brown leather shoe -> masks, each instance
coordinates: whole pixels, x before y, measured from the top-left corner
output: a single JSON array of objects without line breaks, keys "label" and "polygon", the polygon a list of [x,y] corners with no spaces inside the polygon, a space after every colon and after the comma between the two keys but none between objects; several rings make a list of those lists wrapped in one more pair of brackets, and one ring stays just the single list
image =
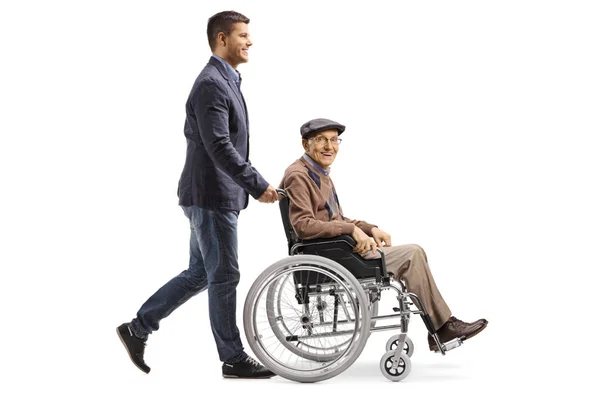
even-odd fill
[{"label": "brown leather shoe", "polygon": [[[476,335],[486,328],[488,323],[487,319],[480,319],[471,323],[466,323],[454,317],[450,317],[448,321],[436,332],[441,343],[445,343],[453,339],[465,336],[464,340],[468,339]],[[438,351],[438,347],[431,335],[428,335],[428,343],[431,351]]]}]

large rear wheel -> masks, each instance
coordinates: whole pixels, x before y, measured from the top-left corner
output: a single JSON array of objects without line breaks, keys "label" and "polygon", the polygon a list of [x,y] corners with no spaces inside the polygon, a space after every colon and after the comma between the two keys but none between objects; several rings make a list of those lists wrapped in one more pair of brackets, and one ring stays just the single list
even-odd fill
[{"label": "large rear wheel", "polygon": [[257,358],[267,367],[280,376],[299,382],[314,382],[328,379],[339,374],[351,365],[361,353],[369,335],[371,323],[367,297],[359,282],[344,267],[333,261],[316,255],[297,255],[281,260],[268,268],[256,279],[247,296],[244,309],[244,326],[249,344]]}]

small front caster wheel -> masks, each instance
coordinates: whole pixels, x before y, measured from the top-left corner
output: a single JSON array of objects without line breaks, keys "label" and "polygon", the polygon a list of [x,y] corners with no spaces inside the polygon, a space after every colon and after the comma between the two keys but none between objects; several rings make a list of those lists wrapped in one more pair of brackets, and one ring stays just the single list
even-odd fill
[{"label": "small front caster wheel", "polygon": [[394,360],[396,360],[395,351],[388,351],[382,356],[380,363],[380,369],[383,375],[387,378],[392,381],[400,381],[406,378],[410,372],[411,368],[411,361],[409,357],[405,354],[401,353],[396,366],[394,366]]}]

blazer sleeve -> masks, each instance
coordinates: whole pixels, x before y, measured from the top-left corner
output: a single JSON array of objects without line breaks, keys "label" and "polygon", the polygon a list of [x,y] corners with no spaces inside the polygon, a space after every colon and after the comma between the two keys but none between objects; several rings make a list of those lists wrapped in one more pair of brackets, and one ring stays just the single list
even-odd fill
[{"label": "blazer sleeve", "polygon": [[317,219],[313,207],[312,196],[317,194],[312,191],[312,183],[309,177],[299,172],[292,172],[283,180],[282,185],[285,190],[289,195],[290,201],[290,221],[295,231],[299,238],[307,240],[322,237],[332,237],[344,234],[352,234],[354,228],[353,224],[342,221],[322,221]]},{"label": "blazer sleeve", "polygon": [[239,154],[230,140],[229,127],[229,109],[227,91],[217,82],[213,80],[206,80],[200,85],[197,95],[192,104],[198,122],[200,135],[207,152],[216,165],[247,192],[256,199],[260,197],[267,188],[269,184],[256,169]]}]

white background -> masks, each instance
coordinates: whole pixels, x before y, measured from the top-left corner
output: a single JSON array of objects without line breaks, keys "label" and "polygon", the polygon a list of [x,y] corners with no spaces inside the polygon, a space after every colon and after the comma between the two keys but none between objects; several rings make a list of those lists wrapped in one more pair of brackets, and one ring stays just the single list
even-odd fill
[{"label": "white background", "polygon": [[[599,267],[598,150],[600,91],[600,6],[595,1],[443,1],[371,2],[128,1],[5,1],[0,7],[0,161],[1,373],[0,398],[124,399],[207,398],[215,396],[263,398],[379,397],[428,398],[504,398],[508,395],[595,397],[598,350],[597,271]],[[311,386],[276,378],[265,381],[233,381],[220,378],[220,364],[208,322],[206,292],[192,299],[164,321],[148,343],[146,359],[153,371],[147,376],[132,366],[114,331],[116,326],[133,318],[140,305],[166,281],[186,268],[189,229],[177,202],[176,187],[184,160],[184,105],[192,83],[210,56],[205,23],[214,12],[236,9],[251,18],[250,63],[240,66],[251,122],[251,160],[267,180],[277,186],[285,168],[301,155],[299,126],[310,118],[329,117],[348,126],[332,172],[346,215],[375,223],[392,234],[393,244],[418,243],[427,251],[434,276],[453,313],[463,320],[489,319],[488,330],[444,357],[427,351],[425,326],[415,317],[408,331],[416,346],[411,375],[402,383],[390,383],[379,373],[379,360],[390,332],[373,334],[358,361],[340,376]],[[238,292],[239,310],[254,279],[265,267],[286,256],[286,245],[277,206],[252,202],[239,218],[241,281]]]}]

